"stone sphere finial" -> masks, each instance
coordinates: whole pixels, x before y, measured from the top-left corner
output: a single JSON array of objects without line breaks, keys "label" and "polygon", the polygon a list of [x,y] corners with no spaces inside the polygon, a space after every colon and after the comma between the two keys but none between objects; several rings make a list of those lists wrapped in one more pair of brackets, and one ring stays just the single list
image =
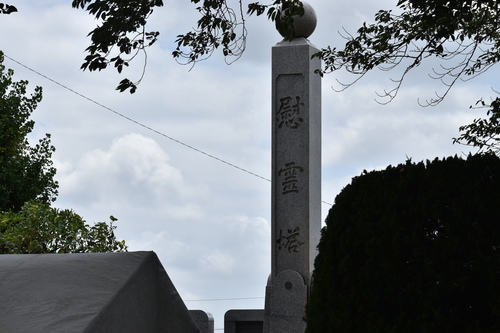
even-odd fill
[{"label": "stone sphere finial", "polygon": [[[312,6],[306,2],[302,1],[304,12],[302,16],[297,15],[293,17],[293,23],[295,35],[295,38],[300,37],[308,38],[314,31],[316,27],[317,23],[317,19],[316,14]],[[279,33],[284,37],[286,36],[286,33],[278,29]]]}]

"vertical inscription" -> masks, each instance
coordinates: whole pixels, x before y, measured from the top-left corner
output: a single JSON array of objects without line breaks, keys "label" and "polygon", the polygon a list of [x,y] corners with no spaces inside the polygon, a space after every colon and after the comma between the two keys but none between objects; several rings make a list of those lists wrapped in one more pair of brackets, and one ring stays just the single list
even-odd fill
[{"label": "vertical inscription", "polygon": [[285,167],[280,169],[278,172],[278,176],[283,178],[282,185],[282,194],[295,193],[300,192],[297,186],[299,181],[299,172],[301,173],[305,171],[301,166],[295,165],[295,162],[290,162],[285,164]]},{"label": "vertical inscription", "polygon": [[282,128],[284,125],[291,129],[297,129],[304,120],[302,117],[301,112],[304,106],[304,104],[300,102],[300,96],[296,96],[295,99],[290,96],[286,96],[288,97],[280,98],[280,106],[277,113],[277,120],[278,128]]},{"label": "vertical inscription", "polygon": [[276,86],[275,105],[275,125],[277,129],[287,128],[292,129],[298,129],[305,119],[307,111],[303,96],[304,92],[304,76],[301,74],[282,74],[277,77]]},{"label": "vertical inscription", "polygon": [[289,253],[298,253],[298,248],[306,243],[299,241],[300,233],[300,227],[296,227],[291,229],[286,229],[285,235],[282,228],[279,232],[279,237],[276,241],[278,245],[278,249],[281,250],[283,249],[288,250]]},{"label": "vertical inscription", "polygon": [[270,241],[272,258],[271,263],[272,268],[266,289],[266,300],[263,332],[270,333],[284,332],[291,333],[305,332],[303,317],[309,290],[317,240],[319,239],[321,210],[320,204],[321,166],[321,99],[321,90],[320,77],[314,74],[314,70],[322,67],[318,58],[311,59],[311,54],[319,52],[304,39],[296,39],[290,42],[282,41],[273,48],[272,71],[272,103],[270,116],[272,123],[272,192],[271,237]]}]

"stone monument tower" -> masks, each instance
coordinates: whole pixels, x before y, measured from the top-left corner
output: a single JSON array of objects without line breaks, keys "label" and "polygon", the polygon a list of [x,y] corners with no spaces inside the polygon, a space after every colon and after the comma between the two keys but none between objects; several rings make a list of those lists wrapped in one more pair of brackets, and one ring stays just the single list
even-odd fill
[{"label": "stone monument tower", "polygon": [[272,266],[266,289],[264,324],[264,333],[285,333],[304,332],[306,326],[303,320],[305,307],[308,298],[316,249],[320,236],[321,216],[321,77],[313,71],[321,68],[320,59],[310,57],[319,51],[307,39],[316,28],[316,16],[312,7],[304,2],[304,15],[294,17],[295,40],[289,41],[282,41],[272,48],[272,213],[271,218]]}]

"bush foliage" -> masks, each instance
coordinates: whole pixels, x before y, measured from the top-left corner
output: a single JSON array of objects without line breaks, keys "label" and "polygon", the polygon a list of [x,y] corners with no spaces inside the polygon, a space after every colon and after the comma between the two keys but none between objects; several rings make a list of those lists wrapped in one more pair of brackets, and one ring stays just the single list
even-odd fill
[{"label": "bush foliage", "polygon": [[125,241],[116,241],[113,223],[117,219],[110,217],[111,223],[99,222],[90,227],[75,211],[67,209],[61,210],[50,207],[50,203],[56,199],[58,184],[54,179],[56,172],[51,157],[55,149],[50,143],[49,133],[33,147],[29,145],[28,134],[32,132],[35,122],[29,118],[42,98],[42,88],[38,86],[30,97],[26,95],[28,82],[24,80],[17,82],[13,81],[14,71],[3,66],[4,55],[0,50],[0,254],[27,253],[107,252],[126,251]]},{"label": "bush foliage", "polygon": [[382,171],[364,172],[343,189],[329,212],[319,245],[319,253],[316,259],[311,296],[306,310],[307,332],[500,332],[500,159],[491,154],[469,156],[466,160],[457,157],[417,163],[405,163]]},{"label": "bush foliage", "polygon": [[50,253],[73,253],[96,252],[122,252],[127,250],[126,242],[116,240],[113,223],[117,219],[111,216],[111,223],[99,222],[91,226],[77,214],[73,210],[52,208],[48,204],[31,201],[25,204],[19,212],[9,212],[0,213],[0,254]]},{"label": "bush foliage", "polygon": [[30,200],[35,200],[46,203],[54,201],[58,193],[58,183],[54,179],[56,172],[51,158],[55,149],[50,142],[50,135],[46,134],[35,146],[30,146],[28,136],[33,130],[35,122],[29,118],[42,99],[42,88],[37,86],[31,96],[27,95],[28,81],[22,80],[17,82],[13,80],[14,71],[3,66],[4,55],[0,50],[0,212],[11,210],[16,212],[20,210],[24,203]]}]

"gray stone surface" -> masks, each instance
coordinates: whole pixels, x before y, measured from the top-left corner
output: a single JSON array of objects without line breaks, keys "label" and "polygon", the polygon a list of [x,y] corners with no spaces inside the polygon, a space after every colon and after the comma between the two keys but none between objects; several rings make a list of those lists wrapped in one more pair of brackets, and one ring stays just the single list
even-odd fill
[{"label": "gray stone surface", "polygon": [[264,310],[230,310],[226,312],[224,319],[224,333],[263,333]]},{"label": "gray stone surface", "polygon": [[[306,38],[297,38],[290,42],[282,41],[272,48],[272,229],[271,233],[272,259],[271,272],[266,290],[266,306],[264,332],[303,332],[305,328],[303,316],[311,281],[311,273],[317,252],[316,247],[320,237],[321,219],[321,77],[313,71],[321,68],[320,59],[310,57],[318,51]],[[282,283],[292,283],[292,288],[284,290]],[[301,278],[303,289],[298,282]]]},{"label": "gray stone surface", "polygon": [[311,60],[311,56],[318,51],[304,37],[290,42],[282,42],[273,47],[273,105],[272,146],[273,150],[272,167],[272,279],[281,271],[291,269],[300,273],[308,285],[309,282],[320,234],[321,220],[321,86],[320,76],[313,71],[320,68],[320,59]]},{"label": "gray stone surface", "polygon": [[202,310],[189,310],[189,312],[196,323],[200,330],[200,333],[214,333],[214,320],[213,316],[209,313]]},{"label": "gray stone surface", "polygon": [[291,270],[286,270],[279,273],[275,279],[267,301],[269,305],[270,312],[266,312],[266,316],[269,320],[269,326],[266,328],[271,332],[304,332],[306,326],[303,320],[305,307],[308,295],[308,287],[305,283],[301,275],[295,271]]},{"label": "gray stone surface", "polygon": [[311,56],[318,51],[303,37],[290,42],[282,42],[273,47],[273,105],[272,146],[273,150],[272,165],[272,260],[271,280],[284,270],[296,270],[302,277],[308,286],[319,239],[321,222],[321,80],[319,75],[313,72],[320,67],[319,59],[311,60]]},{"label": "gray stone surface", "polygon": [[[317,19],[316,14],[312,6],[306,2],[302,2],[304,10],[304,14],[301,16],[293,16],[293,20],[294,32],[296,37],[303,37],[308,38],[314,31],[316,27],[317,23]],[[285,34],[281,31],[279,31],[282,36]]]},{"label": "gray stone surface", "polygon": [[11,333],[49,332],[54,333],[80,332],[131,333],[143,332],[174,333],[196,333],[200,331],[155,253],[143,251],[139,252],[105,253],[37,254],[18,254],[0,255],[0,332]]}]

